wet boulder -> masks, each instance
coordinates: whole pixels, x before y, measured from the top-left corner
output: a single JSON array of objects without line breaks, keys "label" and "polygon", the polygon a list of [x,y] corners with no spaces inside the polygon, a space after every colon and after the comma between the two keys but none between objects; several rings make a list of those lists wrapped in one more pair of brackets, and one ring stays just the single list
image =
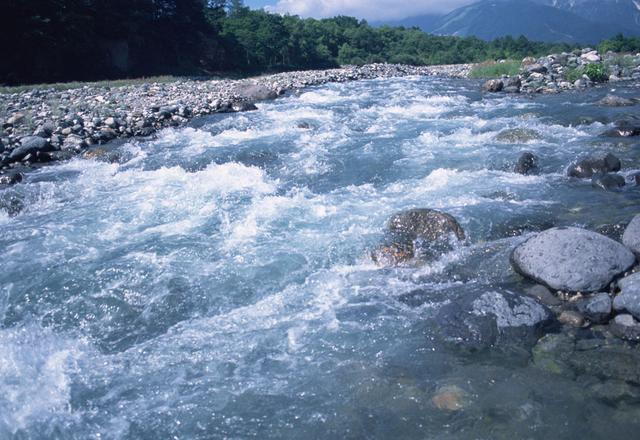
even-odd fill
[{"label": "wet boulder", "polygon": [[622,138],[640,136],[640,126],[633,126],[625,124],[606,131],[601,136],[617,138]]},{"label": "wet boulder", "polygon": [[502,91],[504,87],[504,82],[500,79],[492,79],[485,82],[482,87],[482,91],[485,92],[492,93],[496,93]]},{"label": "wet boulder", "polygon": [[467,295],[440,308],[436,316],[437,333],[445,340],[472,351],[486,349],[498,343],[521,342],[525,340],[535,341],[554,320],[551,312],[532,298],[518,295],[507,291],[499,292],[494,291],[484,293],[478,296]]},{"label": "wet boulder", "polygon": [[514,168],[514,172],[518,174],[528,175],[537,173],[538,169],[538,159],[533,153],[529,152],[524,152],[519,158]]},{"label": "wet boulder", "polygon": [[36,136],[27,136],[20,139],[20,145],[12,150],[9,156],[9,159],[16,162],[21,160],[30,155],[35,157],[40,153],[47,153],[55,150],[46,139]]},{"label": "wet boulder", "polygon": [[388,230],[396,233],[405,234],[414,239],[420,239],[428,241],[437,241],[447,239],[452,235],[461,240],[465,240],[465,232],[454,217],[446,213],[430,209],[413,209],[392,216],[388,223]]},{"label": "wet boulder", "polygon": [[620,293],[614,298],[613,307],[617,312],[625,311],[636,317],[634,318],[640,319],[640,273],[636,273],[622,279],[618,282],[618,286],[620,289]]},{"label": "wet boulder", "polygon": [[590,297],[578,301],[576,305],[579,312],[591,322],[595,324],[603,324],[609,321],[612,311],[613,303],[609,294],[605,292],[601,292]]},{"label": "wet boulder", "polygon": [[596,174],[603,174],[620,171],[621,167],[621,161],[613,154],[610,153],[603,156],[595,157],[590,157],[584,158],[569,167],[568,172],[567,171],[569,177],[583,178],[592,178]]},{"label": "wet boulder", "polygon": [[538,131],[530,129],[524,128],[514,128],[510,129],[506,129],[497,134],[495,138],[496,142],[516,144],[521,143],[527,143],[541,138],[542,136]]},{"label": "wet boulder", "polygon": [[232,104],[231,108],[233,112],[240,112],[253,111],[258,110],[258,108],[253,102],[245,101],[241,101]]},{"label": "wet boulder", "polygon": [[7,185],[7,186],[16,184],[22,182],[23,178],[22,174],[18,172],[9,172],[5,174],[0,174],[0,185]]},{"label": "wet boulder", "polygon": [[464,240],[466,234],[455,218],[448,214],[433,209],[413,209],[392,216],[387,225],[385,242],[371,253],[373,261],[381,265],[396,265],[404,263],[414,258],[421,260],[426,260],[450,250],[453,242]]},{"label": "wet boulder", "polygon": [[597,174],[592,177],[592,186],[606,191],[618,191],[626,185],[624,177],[617,174],[607,173],[605,174]]},{"label": "wet boulder", "polygon": [[606,288],[614,278],[635,265],[635,256],[623,245],[600,234],[575,227],[568,228],[552,228],[537,235],[516,247],[511,256],[511,264],[517,272],[524,276],[558,291],[575,292],[598,292]]},{"label": "wet boulder", "polygon": [[636,215],[626,228],[622,237],[623,244],[633,251],[637,256],[640,256],[640,215]]},{"label": "wet boulder", "polygon": [[236,87],[234,93],[240,96],[249,101],[255,102],[253,101],[271,100],[277,98],[278,95],[276,91],[272,90],[267,87],[263,85],[255,84],[250,84]]}]

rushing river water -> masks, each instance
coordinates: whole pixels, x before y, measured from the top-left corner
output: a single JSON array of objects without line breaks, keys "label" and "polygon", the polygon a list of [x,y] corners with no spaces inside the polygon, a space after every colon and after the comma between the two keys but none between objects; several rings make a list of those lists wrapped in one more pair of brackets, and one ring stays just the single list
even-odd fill
[{"label": "rushing river water", "polygon": [[[480,96],[478,82],[432,78],[409,78],[327,85],[258,105],[260,111],[195,120],[190,128],[162,131],[154,141],[133,141],[117,146],[120,163],[81,159],[42,168],[28,175],[23,183],[0,191],[2,199],[19,198],[24,208],[13,216],[0,212],[0,439],[46,439],[375,438],[440,439],[551,438],[556,439],[633,437],[640,425],[640,405],[628,404],[622,408],[591,397],[580,380],[540,370],[531,363],[530,346],[508,345],[470,352],[437,338],[436,310],[454,297],[500,289],[521,290],[527,284],[510,269],[509,253],[523,238],[513,231],[535,231],[555,225],[597,226],[629,221],[638,210],[640,191],[630,186],[618,194],[596,190],[589,182],[565,178],[567,165],[586,153],[612,152],[622,159],[625,176],[640,164],[640,150],[633,142],[599,137],[615,120],[632,116],[637,107],[613,109],[592,105],[610,89],[551,96]],[[382,238],[386,221],[392,214],[413,207],[437,208],[456,216],[468,234],[467,244],[421,267],[377,268],[368,255]],[[456,386],[466,394],[463,410],[446,412],[433,405],[432,396],[442,386]],[[528,177],[510,172],[521,151],[532,151],[540,157],[542,174]],[[538,131],[539,136],[522,144],[496,141],[498,132],[515,127]],[[617,86],[619,96],[638,96],[637,86]],[[425,291],[419,301],[407,300],[407,292]]]}]

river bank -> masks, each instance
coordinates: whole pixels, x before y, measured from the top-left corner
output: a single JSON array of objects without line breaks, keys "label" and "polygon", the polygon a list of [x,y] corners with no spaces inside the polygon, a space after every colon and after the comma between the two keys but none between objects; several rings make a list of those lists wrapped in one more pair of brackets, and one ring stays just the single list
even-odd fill
[{"label": "river bank", "polygon": [[89,85],[71,90],[37,89],[11,94],[0,94],[0,121],[2,128],[0,139],[0,172],[19,166],[65,159],[81,152],[92,145],[104,144],[115,139],[151,135],[161,128],[182,126],[193,118],[217,113],[238,112],[256,109],[255,102],[273,99],[289,91],[334,82],[419,75],[428,76],[466,77],[472,68],[472,64],[415,67],[403,65],[375,64],[326,70],[288,72],[240,80],[219,80],[205,81],[183,80],[167,83],[138,84],[114,88]]}]

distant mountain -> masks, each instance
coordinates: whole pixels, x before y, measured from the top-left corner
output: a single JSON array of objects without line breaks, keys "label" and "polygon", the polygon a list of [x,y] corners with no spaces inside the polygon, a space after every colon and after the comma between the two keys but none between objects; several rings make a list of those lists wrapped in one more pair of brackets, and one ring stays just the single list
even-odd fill
[{"label": "distant mountain", "polygon": [[507,35],[517,36],[522,35],[533,40],[552,42],[567,42],[594,43],[610,37],[620,32],[631,33],[631,31],[614,23],[594,22],[567,10],[542,4],[529,0],[485,0],[457,9],[444,17],[437,23],[432,32],[436,34],[447,35],[474,36],[483,39],[488,40]]},{"label": "distant mountain", "polygon": [[522,35],[532,40],[550,42],[595,43],[620,33],[630,36],[640,36],[640,0],[482,0],[467,6],[459,8],[444,16],[428,15],[413,17],[384,24],[409,27],[416,26],[427,32],[441,35],[474,36],[487,40],[509,35],[516,37]]},{"label": "distant mountain", "polygon": [[443,15],[421,15],[419,16],[411,17],[400,20],[390,21],[375,22],[371,25],[378,26],[383,25],[396,26],[400,26],[408,28],[415,27],[419,28],[426,32],[429,32],[436,28],[439,21],[442,19]]},{"label": "distant mountain", "polygon": [[615,24],[616,25],[638,34],[640,33],[640,0],[532,0],[537,3],[550,6],[570,12],[594,22]]}]

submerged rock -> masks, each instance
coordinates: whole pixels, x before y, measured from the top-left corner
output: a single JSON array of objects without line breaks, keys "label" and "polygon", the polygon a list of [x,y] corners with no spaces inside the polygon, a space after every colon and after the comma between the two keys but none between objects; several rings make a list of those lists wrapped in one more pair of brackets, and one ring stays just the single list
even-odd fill
[{"label": "submerged rock", "polygon": [[574,227],[568,228],[553,228],[539,234],[516,247],[511,256],[512,265],[517,272],[555,290],[571,292],[596,292],[605,289],[615,277],[632,267],[635,262],[635,256],[626,247],[600,234]]},{"label": "submerged rock", "polygon": [[602,174],[594,175],[592,179],[592,186],[606,191],[618,191],[626,185],[625,180],[623,176],[616,174],[608,173],[606,174]]},{"label": "submerged rock", "polygon": [[610,153],[601,157],[590,157],[582,159],[578,162],[570,166],[568,170],[568,176],[579,178],[592,178],[596,174],[603,174],[620,171],[622,165],[620,160],[613,154]]},{"label": "submerged rock", "polygon": [[630,341],[640,341],[640,323],[632,315],[626,314],[617,315],[610,325],[611,332],[616,336],[622,339]]},{"label": "submerged rock", "polygon": [[553,322],[553,315],[543,306],[530,297],[522,296],[507,291],[503,292],[487,292],[475,298],[468,296],[456,301],[451,302],[440,309],[436,317],[437,329],[445,341],[453,342],[467,349],[474,350],[480,350],[488,348],[500,342],[505,343],[537,338],[545,327]]},{"label": "submerged rock", "polygon": [[637,255],[635,256],[640,256],[640,215],[636,215],[629,224],[626,228],[622,237],[623,244],[633,251]]},{"label": "submerged rock", "polygon": [[607,137],[621,138],[640,136],[640,126],[621,126],[606,131],[601,135]]},{"label": "submerged rock", "polygon": [[471,400],[469,394],[457,385],[447,385],[437,389],[431,400],[433,405],[440,410],[453,412],[462,410],[467,406]]},{"label": "submerged rock", "polygon": [[558,318],[558,320],[561,324],[573,327],[581,327],[585,324],[584,317],[579,313],[571,310],[567,310],[562,312]]},{"label": "submerged rock", "polygon": [[396,266],[407,262],[414,258],[414,247],[412,242],[405,243],[392,243],[388,245],[380,246],[373,251],[371,255],[372,260],[377,264],[383,266]]},{"label": "submerged rock", "polygon": [[515,128],[511,129],[506,129],[497,134],[495,138],[497,142],[517,144],[520,143],[526,143],[535,140],[540,139],[542,136],[538,131],[530,129],[522,128]]},{"label": "submerged rock", "polygon": [[524,152],[520,157],[517,162],[514,168],[514,172],[520,174],[526,175],[535,174],[538,170],[538,159],[533,153],[529,152]]},{"label": "submerged rock", "polygon": [[640,319],[640,272],[631,275],[622,279],[618,282],[618,287],[620,288],[620,292],[614,299],[613,306],[616,311],[626,311],[634,316],[635,318]]},{"label": "submerged rock", "polygon": [[597,102],[597,105],[611,107],[632,106],[637,103],[633,100],[617,96],[609,94]]},{"label": "submerged rock", "polygon": [[548,289],[544,286],[540,285],[536,285],[523,290],[525,294],[534,298],[539,302],[544,305],[549,307],[553,307],[561,305],[562,301],[557,297]]}]

